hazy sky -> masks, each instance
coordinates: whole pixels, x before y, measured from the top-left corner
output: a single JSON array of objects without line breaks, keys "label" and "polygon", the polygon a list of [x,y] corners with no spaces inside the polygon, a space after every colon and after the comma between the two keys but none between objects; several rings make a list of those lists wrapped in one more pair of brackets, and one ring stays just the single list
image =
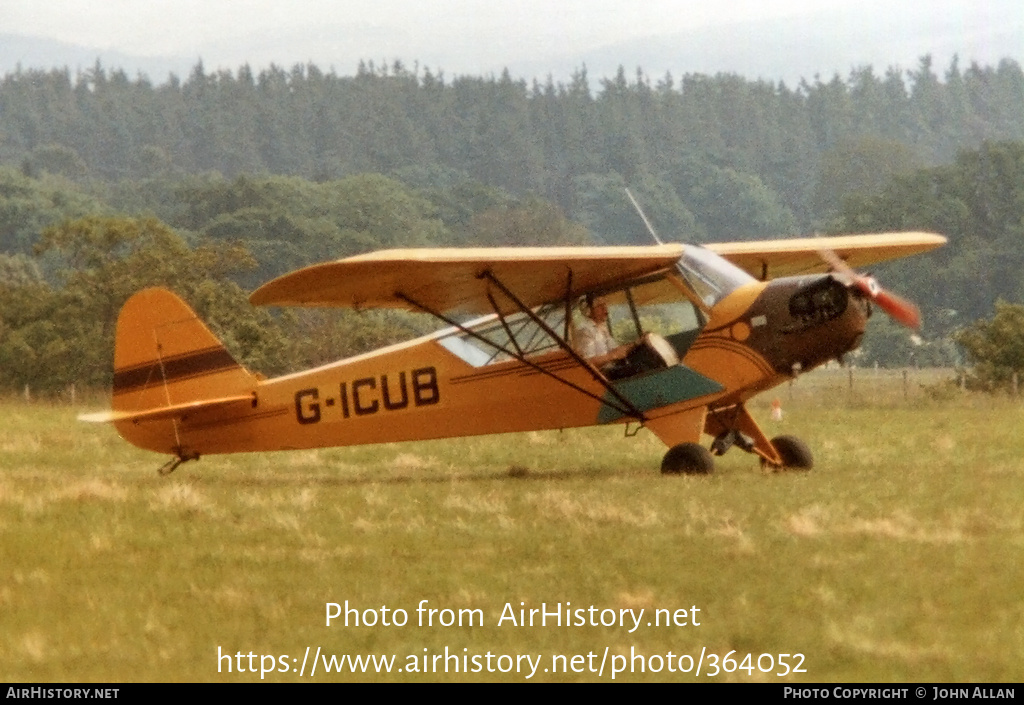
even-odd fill
[{"label": "hazy sky", "polygon": [[[576,44],[604,44],[626,39],[735,20],[804,14],[833,6],[849,5],[849,0],[731,0],[708,3],[676,0],[520,0],[501,2],[491,0],[148,0],[4,0],[0,5],[0,31],[43,36],[75,43],[146,55],[188,53],[224,39],[309,31],[316,36],[328,31],[367,32],[366,45],[372,45],[381,35],[402,38],[411,44],[427,44],[431,36],[455,38],[468,45],[497,39],[505,50],[532,38]],[[886,5],[868,0],[864,5]]]},{"label": "hazy sky", "polygon": [[259,68],[273,62],[287,66],[308,61],[350,72],[359,59],[399,59],[445,69],[451,73],[484,73],[546,57],[569,59],[620,42],[672,35],[695,28],[767,19],[802,18],[830,13],[836,16],[836,42],[843,43],[842,26],[853,17],[877,22],[880,34],[896,16],[915,23],[942,22],[947,33],[950,26],[991,27],[993,32],[1024,19],[1024,5],[1011,0],[720,0],[711,2],[682,0],[184,0],[0,0],[0,32],[51,38],[78,45],[140,56],[202,57],[207,67],[236,68],[246,61]]}]

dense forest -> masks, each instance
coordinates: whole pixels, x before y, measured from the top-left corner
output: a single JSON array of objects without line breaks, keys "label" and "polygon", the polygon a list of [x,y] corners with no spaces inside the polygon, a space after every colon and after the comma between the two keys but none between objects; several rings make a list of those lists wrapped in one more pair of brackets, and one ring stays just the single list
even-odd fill
[{"label": "dense forest", "polygon": [[566,84],[515,81],[509,76],[451,78],[416,68],[364,65],[354,77],[325,73],[314,66],[207,73],[200,63],[184,82],[174,77],[160,85],[97,65],[85,73],[24,71],[8,75],[0,82],[0,163],[106,181],[216,172],[227,176],[267,173],[324,181],[367,172],[393,175],[417,188],[443,188],[467,179],[519,195],[534,194],[558,205],[567,216],[609,239],[623,236],[603,209],[628,210],[609,198],[623,182],[646,191],[665,228],[694,241],[805,232],[821,226],[848,192],[879,185],[894,172],[951,162],[959,149],[977,147],[982,141],[1024,140],[1024,71],[1010,59],[994,67],[950,65],[940,77],[927,56],[913,71],[859,69],[848,76],[791,87],[729,75],[650,78],[640,71],[592,82],[583,68]]},{"label": "dense forest", "polygon": [[161,84],[98,66],[84,73],[22,70],[0,79],[0,385],[57,389],[74,382],[101,386],[109,377],[110,338],[116,309],[132,289],[173,282],[245,359],[266,373],[334,357],[418,330],[419,322],[403,317],[336,317],[328,324],[311,314],[251,313],[243,291],[291,268],[382,247],[416,245],[602,243],[649,242],[649,238],[623,192],[630,186],[665,239],[704,242],[829,232],[924,228],[947,234],[952,244],[937,254],[884,268],[887,284],[916,298],[926,313],[925,346],[916,346],[883,323],[865,345],[865,362],[953,362],[952,332],[991,312],[996,300],[1024,301],[1018,275],[1024,260],[1024,73],[1016,62],[961,68],[956,60],[939,75],[926,56],[913,71],[858,69],[849,76],[785,86],[728,75],[649,78],[640,70],[591,83],[584,68],[567,84],[515,81],[509,75],[449,78],[425,69],[366,64],[353,77],[326,73],[313,66],[208,73],[198,64],[186,81],[173,77]]}]

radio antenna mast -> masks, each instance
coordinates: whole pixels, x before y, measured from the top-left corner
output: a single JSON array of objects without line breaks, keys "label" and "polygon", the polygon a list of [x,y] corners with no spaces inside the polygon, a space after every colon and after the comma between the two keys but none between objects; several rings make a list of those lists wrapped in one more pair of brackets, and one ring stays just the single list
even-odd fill
[{"label": "radio antenna mast", "polygon": [[653,226],[647,217],[636,199],[633,195],[628,187],[624,189],[632,204],[643,221],[648,231],[658,245],[664,244],[657,234]]}]

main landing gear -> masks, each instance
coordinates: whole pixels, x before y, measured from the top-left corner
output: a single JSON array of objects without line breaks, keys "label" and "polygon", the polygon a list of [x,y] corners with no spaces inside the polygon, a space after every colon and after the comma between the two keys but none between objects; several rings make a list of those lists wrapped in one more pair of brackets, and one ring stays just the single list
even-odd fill
[{"label": "main landing gear", "polygon": [[[663,459],[661,467],[662,474],[707,475],[714,471],[714,460],[712,452],[697,443],[687,442],[671,447]],[[807,445],[795,436],[783,435],[771,439],[772,446],[782,461],[781,466],[761,457],[761,469],[778,471],[785,470],[810,470],[813,466],[813,456]],[[750,452],[755,452],[753,444],[742,438],[724,438],[718,437],[712,447],[720,456],[734,444]]]},{"label": "main landing gear", "polygon": [[770,463],[765,459],[761,458],[761,465],[763,469],[782,470],[809,470],[813,468],[813,455],[807,445],[800,439],[794,436],[784,435],[773,438],[771,442],[777,453],[782,458],[783,464],[780,466]]},{"label": "main landing gear", "polygon": [[667,452],[662,461],[661,470],[663,474],[677,474],[700,475],[710,474],[714,468],[714,461],[710,452],[698,443],[689,442],[675,445]]}]

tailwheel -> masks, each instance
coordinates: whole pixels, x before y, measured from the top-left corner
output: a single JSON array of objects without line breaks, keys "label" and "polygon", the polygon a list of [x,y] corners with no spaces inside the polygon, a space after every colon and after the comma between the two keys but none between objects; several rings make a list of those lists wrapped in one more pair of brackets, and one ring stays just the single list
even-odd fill
[{"label": "tailwheel", "polygon": [[160,476],[168,475],[178,468],[183,462],[195,461],[199,460],[200,456],[199,452],[185,450],[184,448],[179,447],[175,448],[176,456],[170,460],[157,470]]},{"label": "tailwheel", "polygon": [[675,474],[704,475],[712,473],[714,468],[714,461],[710,452],[698,443],[688,442],[674,446],[667,452],[662,461],[661,470],[662,474]]},{"label": "tailwheel", "polygon": [[783,462],[780,467],[762,458],[761,465],[763,469],[786,470],[810,470],[813,466],[813,455],[807,445],[800,439],[794,436],[785,435],[772,438],[771,443]]}]

